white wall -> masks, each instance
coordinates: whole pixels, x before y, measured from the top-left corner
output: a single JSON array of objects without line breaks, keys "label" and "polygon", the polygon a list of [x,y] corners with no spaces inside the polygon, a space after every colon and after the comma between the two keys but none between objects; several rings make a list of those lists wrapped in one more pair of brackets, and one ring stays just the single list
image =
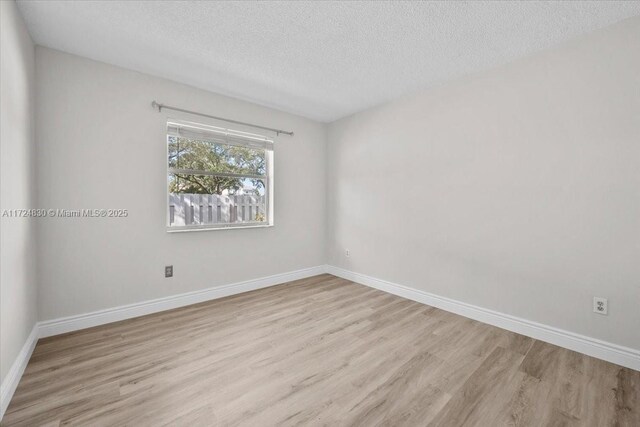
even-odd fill
[{"label": "white wall", "polygon": [[[49,208],[120,208],[130,210],[126,219],[78,219],[46,218],[39,231],[40,320],[57,318],[324,264],[325,232],[325,126],[313,121],[161,79],[48,49],[37,47],[36,52],[37,73],[37,154],[39,206]],[[166,113],[160,114],[150,106],[152,100],[210,114],[295,131],[295,137],[280,136],[275,146],[275,226],[271,228],[178,233],[166,233]],[[174,265],[174,278],[164,279],[164,265]],[[188,118],[184,115],[169,113],[174,118]]]},{"label": "white wall", "polygon": [[[331,124],[328,131],[327,173],[328,209],[328,258],[330,264],[429,292],[630,347],[640,349],[640,167],[640,19],[633,19],[560,47],[510,65],[354,115]],[[610,314],[605,317],[592,313],[592,296],[608,297]],[[344,254],[346,247],[352,252],[348,259]]]},{"label": "white wall", "polygon": [[[0,210],[11,209],[29,209],[35,206],[34,134],[33,108],[35,67],[34,62],[34,46],[14,2],[1,1],[0,6],[0,63],[1,67],[0,74]],[[4,380],[37,320],[35,257],[35,221],[31,219],[2,217],[0,223],[0,380]]]}]

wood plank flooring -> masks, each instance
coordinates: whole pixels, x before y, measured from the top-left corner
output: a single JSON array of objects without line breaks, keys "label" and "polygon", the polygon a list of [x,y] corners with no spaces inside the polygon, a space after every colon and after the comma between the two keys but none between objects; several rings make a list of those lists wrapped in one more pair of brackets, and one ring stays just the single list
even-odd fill
[{"label": "wood plank flooring", "polygon": [[640,426],[640,373],[328,275],[323,275],[295,282],[152,315],[40,340],[1,424],[5,426],[71,425],[94,426],[210,426],[377,425],[400,426]]}]

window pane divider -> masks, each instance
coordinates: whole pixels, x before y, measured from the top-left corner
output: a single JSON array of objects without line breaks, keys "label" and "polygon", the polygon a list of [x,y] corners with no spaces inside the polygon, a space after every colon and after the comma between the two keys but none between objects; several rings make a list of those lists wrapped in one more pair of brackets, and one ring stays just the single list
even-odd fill
[{"label": "window pane divider", "polygon": [[223,177],[236,178],[242,178],[259,179],[263,180],[268,177],[265,175],[240,174],[220,172],[216,172],[200,170],[185,169],[169,168],[168,170],[170,174],[195,175],[219,176]]}]

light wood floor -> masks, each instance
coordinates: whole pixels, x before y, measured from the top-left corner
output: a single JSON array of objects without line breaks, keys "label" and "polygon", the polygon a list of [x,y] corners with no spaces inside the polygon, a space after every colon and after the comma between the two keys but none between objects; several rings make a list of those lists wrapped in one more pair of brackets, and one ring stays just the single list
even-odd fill
[{"label": "light wood floor", "polygon": [[640,426],[640,373],[327,275],[317,277],[148,316],[40,340],[4,418],[2,426],[73,425],[98,426],[223,425],[271,426],[306,425],[405,425],[462,426],[539,425]]}]

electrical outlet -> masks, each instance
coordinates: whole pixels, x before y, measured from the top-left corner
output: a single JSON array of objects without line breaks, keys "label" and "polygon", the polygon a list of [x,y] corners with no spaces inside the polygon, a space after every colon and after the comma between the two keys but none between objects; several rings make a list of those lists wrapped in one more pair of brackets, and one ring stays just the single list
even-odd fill
[{"label": "electrical outlet", "polygon": [[349,249],[345,249],[345,255],[346,257],[350,257],[350,251]]},{"label": "electrical outlet", "polygon": [[593,300],[593,310],[594,312],[599,314],[606,315],[608,314],[608,300],[605,298],[598,297],[594,297]]},{"label": "electrical outlet", "polygon": [[171,265],[169,266],[165,266],[165,276],[166,278],[173,277],[173,266]]}]

